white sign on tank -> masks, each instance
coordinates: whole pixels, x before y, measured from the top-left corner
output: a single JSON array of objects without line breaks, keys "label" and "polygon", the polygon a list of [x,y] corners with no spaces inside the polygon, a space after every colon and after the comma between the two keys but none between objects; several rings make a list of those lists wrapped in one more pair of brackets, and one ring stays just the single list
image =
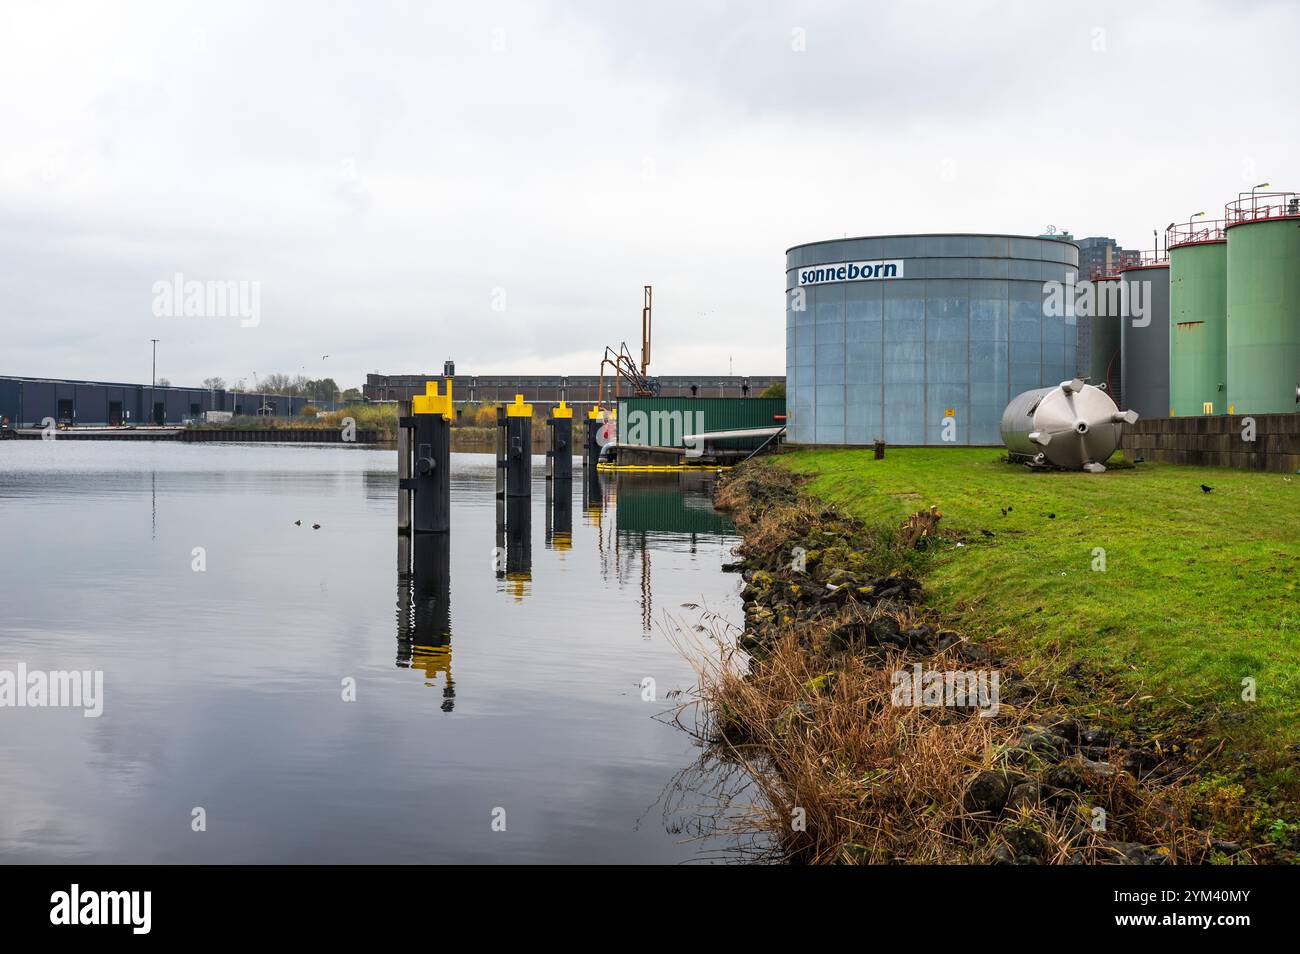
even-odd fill
[{"label": "white sign on tank", "polygon": [[873,280],[896,278],[902,278],[904,273],[904,260],[873,260],[808,266],[799,270],[798,285],[803,286],[834,282]]}]

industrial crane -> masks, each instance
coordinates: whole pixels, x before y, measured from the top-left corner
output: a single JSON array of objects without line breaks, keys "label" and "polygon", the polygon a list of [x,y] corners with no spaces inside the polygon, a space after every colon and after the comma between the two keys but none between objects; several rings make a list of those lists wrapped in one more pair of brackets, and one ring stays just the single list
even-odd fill
[{"label": "industrial crane", "polygon": [[601,361],[597,406],[605,408],[605,371],[607,366],[611,367],[614,378],[613,400],[617,401],[621,396],[622,379],[627,378],[631,385],[633,395],[640,397],[653,396],[658,393],[658,385],[648,377],[648,368],[651,358],[652,285],[645,285],[642,315],[642,339],[640,364],[635,363],[625,340],[618,351],[607,345]]}]

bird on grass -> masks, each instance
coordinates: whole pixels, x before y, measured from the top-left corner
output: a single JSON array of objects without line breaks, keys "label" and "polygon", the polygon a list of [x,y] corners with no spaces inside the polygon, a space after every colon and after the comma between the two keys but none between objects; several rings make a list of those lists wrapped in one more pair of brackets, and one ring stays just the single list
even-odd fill
[{"label": "bird on grass", "polygon": [[981,529],[981,533],[986,537],[992,537],[995,535],[993,532],[986,529]]},{"label": "bird on grass", "polygon": [[1055,519],[1056,516],[1054,512],[1049,512],[1047,515],[1048,519]]},{"label": "bird on grass", "polygon": [[1204,484],[1200,484],[1200,488],[1203,492],[1207,494],[1211,492],[1213,488]]}]

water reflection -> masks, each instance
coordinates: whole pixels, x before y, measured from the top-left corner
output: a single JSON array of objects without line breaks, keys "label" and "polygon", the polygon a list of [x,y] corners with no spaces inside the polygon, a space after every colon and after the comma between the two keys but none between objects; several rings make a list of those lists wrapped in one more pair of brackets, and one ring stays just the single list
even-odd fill
[{"label": "water reflection", "polygon": [[[732,522],[712,508],[713,475],[692,472],[619,474],[592,472],[584,476],[584,500],[587,522],[597,528],[598,555],[603,578],[613,577],[620,586],[635,585],[643,638],[649,638],[654,630],[654,592],[652,584],[654,554],[662,549],[666,540],[673,540],[684,551],[695,555],[703,538],[712,539],[734,535]],[[604,514],[612,506],[615,518],[612,528],[604,527]]]},{"label": "water reflection", "polygon": [[[0,668],[102,668],[109,702],[102,719],[27,707],[8,714],[0,742],[0,863],[544,862],[677,862],[716,858],[692,816],[708,807],[693,799],[666,827],[657,817],[664,792],[679,790],[673,777],[701,754],[695,738],[669,724],[676,701],[697,679],[678,636],[702,618],[688,604],[739,621],[738,579],[719,571],[737,540],[697,521],[709,487],[694,479],[576,473],[569,488],[534,480],[530,506],[497,518],[492,455],[454,455],[452,532],[414,536],[395,560],[396,468],[391,449],[298,446],[14,441],[0,457],[0,525],[17,546],[0,547],[5,610],[0,616]],[[197,794],[222,808],[222,838],[197,839],[174,812],[194,805]],[[664,500],[620,521],[616,508],[677,484],[684,493],[676,516]],[[492,807],[509,809],[509,832],[490,830]],[[341,705],[338,686],[355,677],[359,702]],[[546,547],[531,549],[530,523],[548,527]],[[638,681],[654,676],[660,701],[643,700]],[[207,573],[190,568],[196,545],[207,551]],[[500,565],[488,565],[499,528]]]},{"label": "water reflection", "polygon": [[531,530],[532,506],[531,497],[509,497],[504,500],[497,498],[496,546],[493,561],[497,579],[504,582],[504,589],[519,603],[530,593],[532,577]]},{"label": "water reflection", "polygon": [[435,687],[442,681],[442,711],[451,712],[454,708],[455,690],[451,667],[450,556],[450,535],[446,533],[398,535],[399,556],[396,666],[422,670],[428,686]]},{"label": "water reflection", "polygon": [[573,482],[571,478],[548,480],[546,484],[546,531],[545,544],[547,548],[562,551],[568,550],[572,548],[573,510]]}]

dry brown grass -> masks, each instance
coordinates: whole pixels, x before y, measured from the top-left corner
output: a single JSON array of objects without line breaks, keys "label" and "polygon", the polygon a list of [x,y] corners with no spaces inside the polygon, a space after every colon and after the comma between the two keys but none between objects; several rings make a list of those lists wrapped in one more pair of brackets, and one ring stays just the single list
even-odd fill
[{"label": "dry brown grass", "polygon": [[[850,654],[822,656],[791,628],[760,662],[746,668],[739,653],[715,659],[699,675],[715,760],[743,764],[759,791],[745,820],[747,829],[767,831],[778,859],[798,863],[988,863],[998,859],[999,848],[1025,828],[1046,841],[1046,863],[1092,863],[1118,860],[1105,841],[1137,842],[1159,847],[1171,862],[1200,861],[1205,855],[1206,839],[1188,823],[1188,802],[1180,789],[1154,790],[1119,772],[1061,803],[1063,793],[1044,788],[1044,796],[990,821],[966,814],[962,800],[971,778],[983,768],[1030,774],[1028,769],[1004,766],[1003,755],[1027,720],[1027,709],[1003,705],[998,716],[989,719],[969,710],[891,705],[891,673],[913,661],[893,656],[883,666]],[[924,661],[927,669],[962,669],[962,662],[947,652]],[[1093,830],[1097,808],[1105,811],[1105,830]],[[795,822],[802,809],[802,831]]]},{"label": "dry brown grass", "polygon": [[[702,691],[714,715],[713,733],[718,744],[749,765],[764,797],[766,826],[778,836],[782,855],[788,860],[810,863],[847,862],[957,862],[968,860],[968,851],[954,835],[967,775],[990,760],[1005,726],[956,713],[890,705],[890,667],[878,668],[854,656],[843,656],[831,663],[805,650],[793,630],[780,639],[751,674],[726,661],[702,675]],[[803,832],[794,824],[798,808],[803,811]]]},{"label": "dry brown grass", "polygon": [[[1081,783],[1061,788],[1044,780],[1055,770],[1058,781],[1085,764],[1069,755],[1056,767],[1012,751],[1027,725],[1060,708],[1049,695],[1029,693],[990,718],[970,709],[892,705],[892,673],[919,661],[929,671],[964,671],[959,645],[923,658],[913,653],[873,654],[842,651],[826,634],[847,616],[867,620],[885,611],[904,629],[934,618],[930,610],[916,605],[877,609],[850,606],[839,613],[781,624],[753,660],[715,633],[716,651],[688,653],[698,664],[702,722],[697,731],[709,744],[704,762],[743,767],[755,794],[745,811],[726,798],[729,818],[736,827],[770,836],[769,851],[781,860],[808,863],[985,863],[1026,853],[1016,847],[1032,841],[1046,863],[1090,863],[1119,860],[1114,843],[1142,843],[1172,862],[1198,862],[1206,857],[1207,839],[1189,824],[1191,799],[1183,786],[1148,786],[1125,772],[1083,774]],[[716,502],[731,513],[743,536],[746,560],[779,554],[829,515],[799,492],[796,479],[777,476],[775,487],[763,475],[729,481],[720,488]],[[1004,773],[1034,793],[992,819],[969,814],[962,804],[971,779],[984,769]]]}]

